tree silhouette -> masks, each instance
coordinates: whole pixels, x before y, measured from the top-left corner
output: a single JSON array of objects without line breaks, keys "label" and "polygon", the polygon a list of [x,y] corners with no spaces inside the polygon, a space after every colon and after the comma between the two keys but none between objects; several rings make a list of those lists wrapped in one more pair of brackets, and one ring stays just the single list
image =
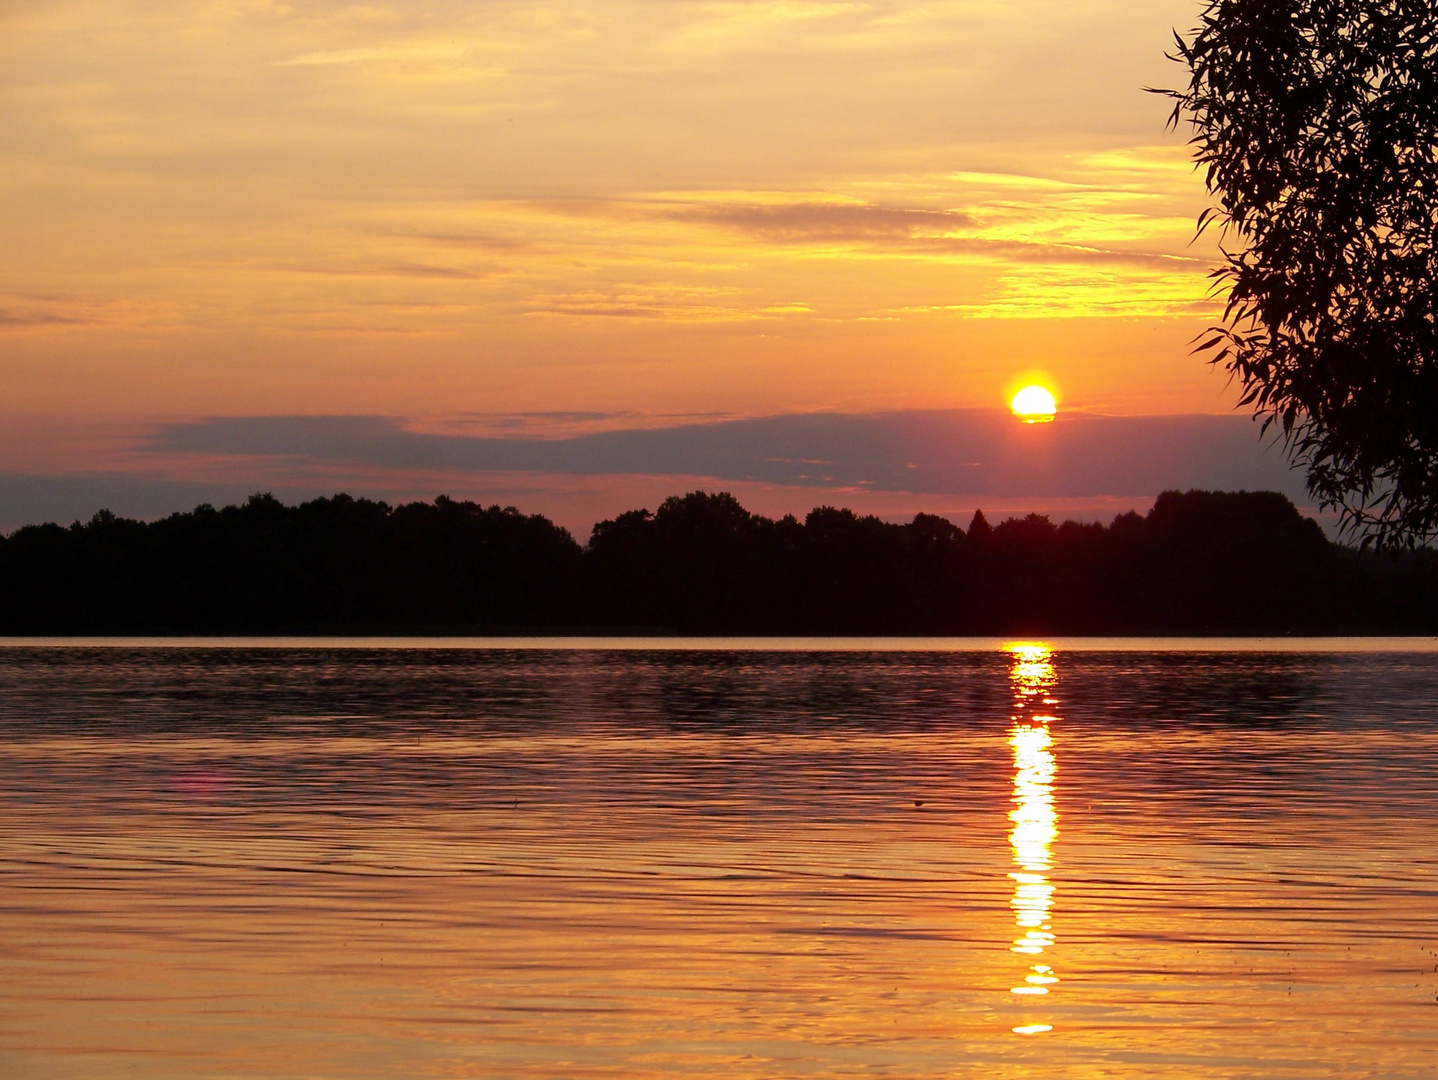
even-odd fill
[{"label": "tree silhouette", "polygon": [[1189,40],[1177,35],[1177,59],[1190,69],[1188,88],[1162,92],[1176,101],[1170,123],[1191,122],[1195,155],[1217,204],[1199,217],[1199,232],[1215,221],[1240,241],[1213,276],[1229,292],[1223,322],[1198,347],[1240,380],[1244,403],[1280,430],[1293,461],[1307,468],[1309,491],[1366,544],[1410,545],[1438,534],[1438,358],[1435,354],[1435,243],[1438,239],[1438,6],[1431,0],[1210,0]]},{"label": "tree silhouette", "polygon": [[1275,493],[1166,492],[1146,515],[1122,514],[1110,524],[1062,522],[1035,514],[990,524],[976,512],[967,532],[945,518],[921,513],[906,525],[829,506],[775,520],[748,511],[730,494],[697,491],[596,524],[586,547],[542,516],[445,498],[396,506],[338,495],[288,507],[266,494],[220,510],[207,505],[146,524],[100,511],[84,524],[28,526],[0,539],[0,634],[147,633],[489,633],[579,628],[718,634],[932,634],[1433,632],[1438,626],[1438,553],[1423,551],[1363,560],[1330,541],[1284,497]]}]

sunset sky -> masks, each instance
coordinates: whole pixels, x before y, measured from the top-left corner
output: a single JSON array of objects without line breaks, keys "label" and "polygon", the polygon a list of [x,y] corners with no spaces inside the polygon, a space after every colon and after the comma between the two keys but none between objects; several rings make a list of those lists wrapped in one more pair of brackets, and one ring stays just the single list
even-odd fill
[{"label": "sunset sky", "polygon": [[[266,488],[288,497],[341,489],[394,498],[447,493],[549,513],[582,533],[595,518],[695,486],[726,486],[765,513],[836,502],[889,514],[1032,508],[1092,514],[1139,504],[1165,486],[1300,486],[1232,407],[1237,393],[1188,349],[1217,312],[1206,296],[1214,242],[1190,243],[1205,194],[1162,100],[1142,90],[1180,77],[1162,52],[1197,13],[1188,0],[1046,0],[831,3],[634,0],[346,3],[323,0],[0,0],[0,527],[99,508],[148,516]],[[1026,375],[1053,386],[1061,406],[1050,449],[1017,445],[1000,409]],[[1018,465],[1058,446],[1083,482],[1061,483]],[[641,448],[599,461],[585,449],[599,435]],[[1176,460],[1171,482],[1135,460]],[[570,450],[526,456],[523,447],[557,439]],[[675,456],[674,438],[724,448]]]}]

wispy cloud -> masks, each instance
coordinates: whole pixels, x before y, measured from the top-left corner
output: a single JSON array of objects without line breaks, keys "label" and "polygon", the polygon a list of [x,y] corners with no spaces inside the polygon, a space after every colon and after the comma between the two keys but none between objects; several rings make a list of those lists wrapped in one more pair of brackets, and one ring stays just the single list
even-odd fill
[{"label": "wispy cloud", "polygon": [[[950,235],[973,226],[973,217],[961,211],[844,203],[796,202],[788,204],[702,204],[676,207],[672,214],[673,218],[717,224],[782,242],[803,242],[834,239],[910,239]],[[655,211],[664,214],[662,206]]]},{"label": "wispy cloud", "polygon": [[652,284],[620,283],[610,288],[536,297],[525,302],[525,314],[656,320],[682,322],[720,322],[789,314],[803,308],[785,309],[774,312],[757,311],[743,301],[739,290],[698,286],[686,288],[661,282]]},{"label": "wispy cloud", "polygon": [[42,311],[34,312],[12,311],[0,307],[0,326],[21,327],[70,326],[89,324],[92,320],[74,316]]},{"label": "wispy cloud", "polygon": [[164,325],[174,320],[174,306],[162,300],[148,303],[135,300],[76,295],[13,293],[0,293],[0,329],[9,328],[13,330],[55,328],[107,327],[112,329]]},{"label": "wispy cloud", "polygon": [[273,62],[278,66],[307,66],[356,63],[372,60],[390,58],[393,54],[392,50],[368,48],[309,53]]},{"label": "wispy cloud", "polygon": [[464,57],[466,50],[452,43],[419,41],[391,45],[311,52],[274,61],[273,66],[281,67],[327,66],[372,63],[419,63],[455,60]]},{"label": "wispy cloud", "polygon": [[390,263],[363,265],[294,265],[282,267],[286,272],[326,276],[386,278],[415,278],[466,281],[478,281],[490,276],[494,272],[461,267],[445,266],[415,263]]}]

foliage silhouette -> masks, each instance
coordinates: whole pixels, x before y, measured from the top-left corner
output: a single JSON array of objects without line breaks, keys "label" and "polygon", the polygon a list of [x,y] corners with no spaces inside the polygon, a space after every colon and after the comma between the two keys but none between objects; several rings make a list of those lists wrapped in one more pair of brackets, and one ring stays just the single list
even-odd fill
[{"label": "foliage silhouette", "polygon": [[1280,494],[1164,492],[1147,515],[1122,514],[1107,526],[1025,516],[990,525],[980,512],[965,531],[942,517],[922,514],[901,525],[831,507],[774,520],[750,513],[731,494],[695,492],[596,524],[587,548],[543,517],[447,499],[397,506],[339,495],[289,508],[266,494],[218,511],[208,505],[149,524],[101,512],[85,524],[27,526],[0,541],[0,633],[236,632],[470,632],[506,629],[647,629],[706,634],[1040,634],[1432,631],[1438,628],[1438,567],[1428,551],[1365,558],[1331,543]]},{"label": "foliage silhouette", "polygon": [[1189,40],[1177,36],[1177,59],[1190,69],[1188,87],[1163,93],[1175,100],[1171,123],[1191,122],[1195,154],[1217,203],[1199,218],[1199,232],[1216,220],[1241,243],[1213,275],[1228,296],[1223,322],[1199,347],[1241,381],[1244,403],[1280,429],[1293,460],[1307,467],[1309,491],[1367,544],[1412,545],[1438,533],[1438,365],[1434,290],[1438,233],[1438,7],[1429,0],[1209,0]]},{"label": "foliage silhouette", "polygon": [[18,529],[0,547],[0,627],[10,631],[68,633],[160,628],[282,631],[308,627],[387,626],[444,626],[465,623],[516,623],[559,619],[576,584],[582,552],[569,534],[541,517],[446,499],[397,507],[341,495],[288,508],[269,495],[255,495],[242,506],[217,510],[207,505],[147,525],[100,512],[86,524]]}]

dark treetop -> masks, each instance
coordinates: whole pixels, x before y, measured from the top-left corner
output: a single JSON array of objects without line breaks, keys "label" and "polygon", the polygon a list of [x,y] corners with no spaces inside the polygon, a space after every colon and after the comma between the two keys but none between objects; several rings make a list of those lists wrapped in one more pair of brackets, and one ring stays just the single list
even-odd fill
[{"label": "dark treetop", "polygon": [[597,524],[586,548],[544,517],[441,498],[397,507],[340,495],[289,508],[267,494],[219,511],[207,505],[148,524],[99,513],[86,524],[27,526],[0,541],[0,633],[464,631],[503,629],[648,629],[696,633],[799,634],[1041,634],[1433,631],[1438,628],[1438,561],[1428,552],[1360,556],[1331,542],[1281,494],[1164,492],[1146,516],[1127,512],[1109,524],[1054,523],[1038,514],[990,525],[979,512],[966,531],[941,517],[921,514],[904,526],[830,507],[776,521],[749,513],[729,494],[692,493]]},{"label": "dark treetop", "polygon": [[1191,37],[1178,39],[1176,58],[1189,69],[1189,86],[1167,94],[1176,100],[1172,120],[1192,123],[1194,150],[1216,204],[1199,222],[1219,221],[1225,232],[1224,265],[1214,273],[1228,300],[1224,323],[1199,347],[1240,379],[1245,403],[1282,429],[1290,452],[1307,468],[1309,489],[1325,506],[1337,508],[1365,542],[1407,545],[1438,535],[1438,103],[1438,5],[1431,0],[1209,0]]}]

